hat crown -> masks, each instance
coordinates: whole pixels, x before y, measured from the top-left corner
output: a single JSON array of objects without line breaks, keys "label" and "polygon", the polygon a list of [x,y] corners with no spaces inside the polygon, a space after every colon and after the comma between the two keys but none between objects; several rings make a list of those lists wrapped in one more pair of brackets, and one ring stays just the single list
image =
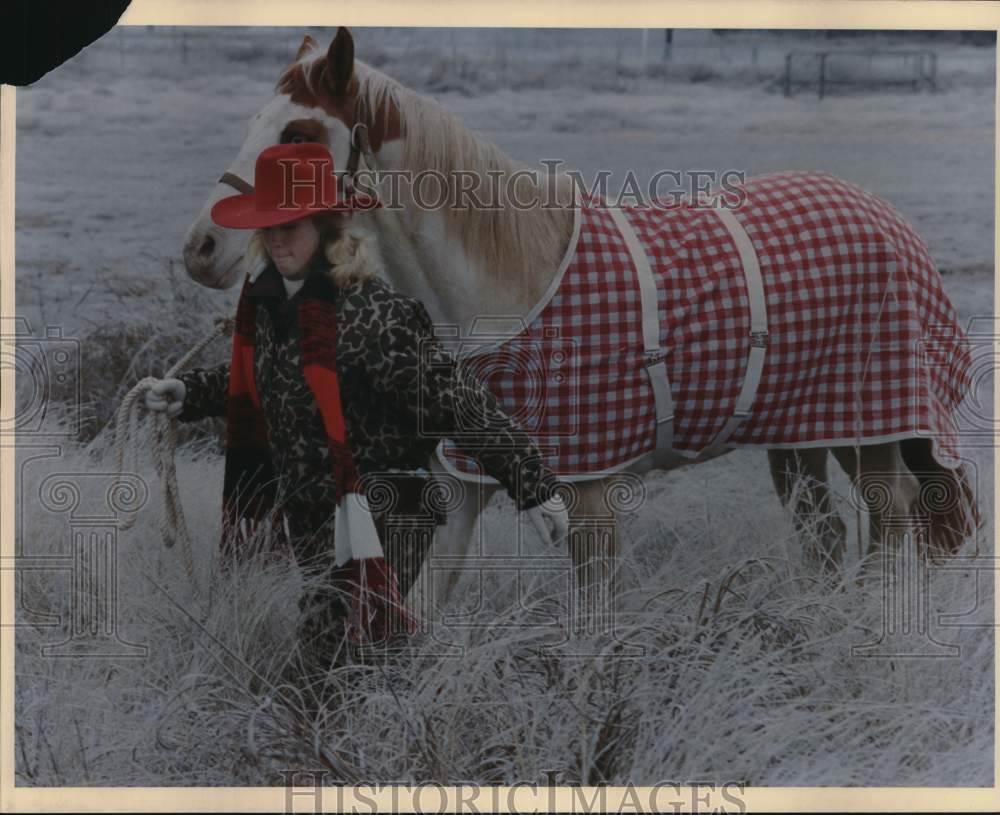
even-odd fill
[{"label": "hat crown", "polygon": [[337,201],[337,186],[332,156],[324,145],[313,142],[272,145],[261,152],[257,159],[255,167],[255,207],[258,211],[289,212],[303,209],[325,209]]},{"label": "hat crown", "polygon": [[263,149],[255,163],[254,187],[238,195],[222,198],[213,205],[210,215],[214,223],[227,228],[256,229],[282,225],[323,212],[349,212],[375,209],[381,205],[375,196],[353,193],[340,201],[332,156],[325,145],[315,142],[302,142],[271,145]]}]

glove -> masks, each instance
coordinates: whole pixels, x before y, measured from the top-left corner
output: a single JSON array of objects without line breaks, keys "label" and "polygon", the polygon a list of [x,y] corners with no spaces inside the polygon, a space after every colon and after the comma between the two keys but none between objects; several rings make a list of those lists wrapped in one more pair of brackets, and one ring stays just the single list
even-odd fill
[{"label": "glove", "polygon": [[569,530],[569,515],[561,496],[555,494],[546,501],[526,511],[532,523],[544,541],[557,545],[567,537]]},{"label": "glove", "polygon": [[181,380],[172,378],[159,380],[145,392],[145,404],[148,410],[160,412],[165,411],[167,416],[174,417],[181,412],[186,394],[186,386]]}]

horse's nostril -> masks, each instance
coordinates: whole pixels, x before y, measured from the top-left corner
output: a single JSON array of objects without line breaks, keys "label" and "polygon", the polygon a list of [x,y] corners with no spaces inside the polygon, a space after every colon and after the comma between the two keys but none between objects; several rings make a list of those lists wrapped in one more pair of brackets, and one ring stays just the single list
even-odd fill
[{"label": "horse's nostril", "polygon": [[215,238],[211,235],[207,235],[202,242],[199,248],[199,256],[203,258],[211,257],[215,250],[216,244]]}]

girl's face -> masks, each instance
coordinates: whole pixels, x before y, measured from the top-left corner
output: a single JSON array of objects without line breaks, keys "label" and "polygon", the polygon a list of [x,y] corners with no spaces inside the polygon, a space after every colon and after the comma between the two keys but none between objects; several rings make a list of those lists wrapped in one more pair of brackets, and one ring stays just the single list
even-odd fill
[{"label": "girl's face", "polygon": [[282,276],[290,280],[297,280],[303,278],[309,264],[319,247],[320,237],[313,218],[308,217],[284,225],[264,228],[262,232],[263,242],[268,253]]}]

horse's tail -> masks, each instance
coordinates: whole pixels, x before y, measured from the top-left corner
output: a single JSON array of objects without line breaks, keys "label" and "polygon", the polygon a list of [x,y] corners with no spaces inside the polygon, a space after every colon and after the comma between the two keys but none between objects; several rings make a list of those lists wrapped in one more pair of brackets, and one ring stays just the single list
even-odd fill
[{"label": "horse's tail", "polygon": [[964,464],[954,469],[943,466],[933,458],[931,440],[926,438],[908,438],[900,442],[903,458],[907,466],[920,482],[920,491],[911,509],[918,516],[925,519],[928,527],[929,549],[932,554],[955,555],[966,539],[972,535],[981,527],[983,520],[969,476],[968,469]]}]

